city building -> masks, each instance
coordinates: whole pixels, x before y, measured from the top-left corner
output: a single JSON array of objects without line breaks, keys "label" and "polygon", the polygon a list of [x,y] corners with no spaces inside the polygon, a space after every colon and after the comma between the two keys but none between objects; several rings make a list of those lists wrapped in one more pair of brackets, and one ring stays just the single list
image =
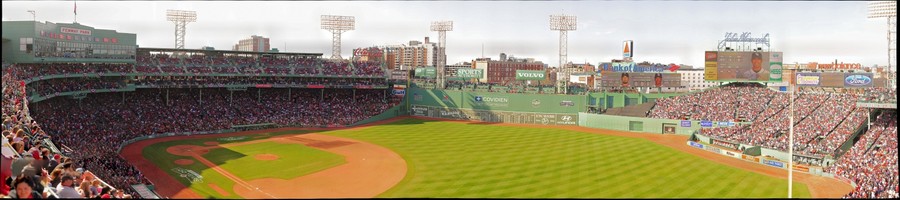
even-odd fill
[{"label": "city building", "polygon": [[407,44],[395,45],[391,45],[380,47],[383,52],[385,65],[388,69],[407,69],[419,67],[436,66],[437,62],[436,55],[437,57],[437,44],[430,41],[428,37],[425,37],[425,41],[423,42],[413,40]]},{"label": "city building", "polygon": [[29,21],[2,21],[2,27],[3,31],[2,58],[5,62],[18,63],[63,62],[117,63],[134,63],[136,52],[136,34],[130,33],[121,33],[114,30],[98,29],[77,23],[60,23]]},{"label": "city building", "polygon": [[705,81],[704,73],[704,69],[680,68],[675,72],[681,74],[681,84],[686,87],[690,91],[694,91],[701,90],[718,85],[718,82],[713,82]]},{"label": "city building", "polygon": [[[475,69],[481,69],[484,71],[483,78],[479,80],[482,82],[505,85],[515,82],[516,74],[515,75],[516,70],[537,70],[546,71],[547,65],[539,61],[536,61],[532,58],[517,58],[510,56],[507,60],[503,61],[497,60],[492,60],[489,58],[480,58],[473,61]],[[531,84],[536,85],[540,83],[536,81]]]},{"label": "city building", "polygon": [[263,52],[268,52],[270,49],[269,38],[265,37],[254,35],[249,38],[240,40],[233,48],[234,51],[242,51]]}]

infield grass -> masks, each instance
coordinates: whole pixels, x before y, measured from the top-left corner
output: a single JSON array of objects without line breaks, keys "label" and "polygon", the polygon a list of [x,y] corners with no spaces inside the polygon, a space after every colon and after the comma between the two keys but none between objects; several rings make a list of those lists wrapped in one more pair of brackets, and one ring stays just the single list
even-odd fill
[{"label": "infield grass", "polygon": [[[339,155],[298,144],[285,144],[274,142],[263,142],[222,148],[212,149],[202,157],[245,181],[261,178],[276,178],[289,179],[327,169],[345,163],[344,158]],[[209,198],[220,198],[237,199],[242,198],[234,193],[233,189],[235,182],[189,156],[180,156],[169,154],[166,150],[169,146],[182,145],[191,145],[206,146],[203,142],[218,142],[222,144],[251,141],[268,138],[279,135],[306,133],[310,131],[282,131],[249,136],[244,136],[170,141],[151,145],[144,149],[142,153],[149,160],[180,182],[200,195]],[[188,177],[181,177],[182,173],[175,172],[177,168],[190,170],[202,176],[202,181],[191,182]],[[258,160],[253,156],[259,154],[275,154],[279,159],[267,161]],[[189,165],[178,165],[173,162],[179,159],[188,159],[195,162]],[[228,194],[222,194],[214,189],[209,184],[214,184],[226,192]]]}]

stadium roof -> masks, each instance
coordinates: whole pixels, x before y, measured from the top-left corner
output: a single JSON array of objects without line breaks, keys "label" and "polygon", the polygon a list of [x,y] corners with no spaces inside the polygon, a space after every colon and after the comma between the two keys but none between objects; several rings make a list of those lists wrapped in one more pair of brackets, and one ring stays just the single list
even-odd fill
[{"label": "stadium roof", "polygon": [[302,53],[280,52],[262,52],[244,51],[222,50],[216,50],[194,49],[186,49],[164,48],[144,48],[142,47],[137,50],[138,52],[143,51],[150,51],[173,52],[198,53],[208,53],[212,52],[217,53],[243,54],[273,55],[296,56],[312,56],[321,57],[324,53]]}]

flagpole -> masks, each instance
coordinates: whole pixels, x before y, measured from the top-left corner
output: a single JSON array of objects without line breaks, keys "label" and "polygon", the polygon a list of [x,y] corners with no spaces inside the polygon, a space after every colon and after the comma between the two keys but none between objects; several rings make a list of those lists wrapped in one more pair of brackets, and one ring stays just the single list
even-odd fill
[{"label": "flagpole", "polygon": [[75,0],[74,3],[74,12],[73,10],[74,14],[74,23],[77,23],[77,0]]}]

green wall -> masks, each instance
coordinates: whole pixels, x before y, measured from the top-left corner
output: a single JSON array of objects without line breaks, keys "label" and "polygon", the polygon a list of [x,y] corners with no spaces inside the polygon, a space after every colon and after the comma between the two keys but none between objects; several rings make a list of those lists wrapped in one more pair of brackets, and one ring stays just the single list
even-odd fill
[{"label": "green wall", "polygon": [[574,114],[586,110],[586,96],[580,95],[530,94],[486,92],[459,91],[453,90],[423,89],[421,88],[407,88],[406,97],[410,102],[411,105],[418,105],[438,107],[457,108],[479,110],[509,111],[520,112],[553,113],[567,113]]}]

